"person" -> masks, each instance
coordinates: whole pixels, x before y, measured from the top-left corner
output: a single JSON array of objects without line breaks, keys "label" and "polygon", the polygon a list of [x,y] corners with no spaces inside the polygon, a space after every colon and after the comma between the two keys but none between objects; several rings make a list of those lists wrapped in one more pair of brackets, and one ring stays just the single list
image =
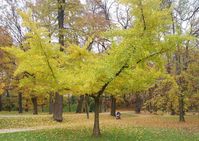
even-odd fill
[{"label": "person", "polygon": [[121,119],[120,115],[121,117],[121,113],[120,112],[116,112],[116,119]]}]

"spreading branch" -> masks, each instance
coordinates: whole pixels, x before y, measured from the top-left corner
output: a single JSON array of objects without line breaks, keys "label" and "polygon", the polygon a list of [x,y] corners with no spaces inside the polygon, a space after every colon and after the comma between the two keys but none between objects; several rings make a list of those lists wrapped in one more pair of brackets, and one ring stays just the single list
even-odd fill
[{"label": "spreading branch", "polygon": [[[119,72],[116,72],[115,76],[111,78],[108,82],[106,82],[96,94],[98,94],[97,97],[98,97],[103,94],[105,90],[112,81],[116,78],[127,68],[129,68],[128,61],[128,59],[123,66],[117,71]],[[168,50],[165,50],[161,49],[160,51],[153,53],[137,61],[136,64],[138,64],[150,58],[155,56],[166,52]],[[95,97],[93,94],[92,97]]]}]

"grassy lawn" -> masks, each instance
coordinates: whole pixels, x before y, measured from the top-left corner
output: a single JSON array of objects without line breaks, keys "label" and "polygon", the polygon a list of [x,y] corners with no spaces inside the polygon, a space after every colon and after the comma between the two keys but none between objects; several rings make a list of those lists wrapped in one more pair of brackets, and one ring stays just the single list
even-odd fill
[{"label": "grassy lawn", "polygon": [[[102,136],[95,140],[103,141],[199,141],[199,135],[197,134],[190,134],[183,131],[170,130],[166,129],[161,129],[145,128],[139,127],[141,128],[128,127],[130,128],[113,128],[115,129],[107,128],[103,128],[102,131]],[[64,129],[53,129],[36,131],[12,133],[0,134],[0,140],[3,141],[90,141],[94,140],[94,139],[95,138],[91,137],[91,133],[92,129],[88,128],[76,129],[68,129],[62,128]]]},{"label": "grassy lawn", "polygon": [[[199,116],[186,116],[186,123],[178,123],[178,116],[170,116],[148,115],[136,115],[132,113],[124,113],[121,120],[116,120],[112,117],[107,114],[100,114],[100,121],[102,136],[95,140],[106,141],[170,141],[199,141]],[[93,123],[93,114],[90,115],[90,119],[86,119],[86,114],[74,114],[68,113],[64,114],[64,119],[63,123],[59,123],[52,121],[52,116],[47,114],[39,115],[19,115],[11,116],[4,117],[5,113],[3,114],[0,113],[0,129],[17,128],[28,128],[39,129],[34,131],[19,132],[15,133],[4,133],[0,134],[0,141],[74,141],[85,141],[94,140],[91,136]]]}]

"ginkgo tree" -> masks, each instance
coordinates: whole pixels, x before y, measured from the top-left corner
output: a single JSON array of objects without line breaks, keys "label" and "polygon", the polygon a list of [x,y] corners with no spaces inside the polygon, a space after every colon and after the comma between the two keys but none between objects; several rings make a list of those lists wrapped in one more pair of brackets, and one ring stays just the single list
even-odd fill
[{"label": "ginkgo tree", "polygon": [[[170,50],[175,47],[177,38],[170,36],[164,36],[164,32],[169,31],[170,19],[170,9],[161,9],[161,2],[158,0],[153,0],[145,1],[136,0],[132,1],[129,1],[133,9],[132,13],[134,17],[134,26],[128,30],[118,31],[114,31],[108,36],[116,37],[120,36],[122,41],[114,43],[113,44],[110,50],[103,54],[94,54],[89,55],[83,52],[84,48],[78,49],[80,52],[75,54],[82,54],[81,61],[80,65],[75,67],[77,71],[74,70],[73,73],[79,77],[69,84],[75,84],[73,88],[70,89],[74,91],[74,93],[78,93],[78,92],[87,94],[94,98],[95,104],[95,113],[93,133],[96,137],[100,135],[99,120],[99,100],[102,95],[111,87],[115,88],[120,89],[122,85],[118,85],[119,81],[118,79],[123,79],[124,84],[126,80],[133,84],[128,86],[131,88],[126,88],[127,90],[136,89],[136,83],[132,83],[135,81],[129,81],[130,79],[134,80],[138,77],[145,80],[140,82],[140,87],[152,77],[155,77],[156,73],[152,73],[144,78],[140,75],[140,71],[146,72],[148,67],[149,71],[150,69],[154,69],[158,70],[161,69],[162,61],[162,54]],[[150,68],[150,64],[155,67]],[[129,74],[134,73],[134,76]],[[124,77],[125,74],[129,77]],[[77,61],[76,57],[74,60]],[[85,59],[85,54],[87,56]]]},{"label": "ginkgo tree", "polygon": [[[106,34],[112,41],[112,45],[110,49],[103,53],[98,54],[98,53],[87,51],[87,43],[85,46],[81,47],[71,44],[65,51],[61,51],[58,44],[49,42],[48,33],[46,29],[40,27],[35,23],[31,21],[31,16],[24,14],[22,16],[25,22],[24,23],[30,30],[26,36],[26,40],[24,44],[25,49],[22,50],[17,48],[6,48],[5,50],[17,57],[18,67],[14,75],[24,74],[24,78],[20,80],[20,85],[25,86],[29,85],[35,92],[42,93],[53,92],[63,94],[69,92],[75,95],[79,95],[86,94],[94,98],[95,106],[95,112],[93,134],[96,137],[100,136],[99,117],[99,105],[100,97],[105,93],[112,95],[121,95],[128,92],[145,90],[159,78],[161,73],[163,62],[163,54],[175,48],[176,44],[180,43],[179,37],[175,35],[169,36],[165,34],[169,30],[171,22],[170,9],[162,8],[161,5],[161,0],[126,0],[132,8],[132,14],[134,17],[134,22],[133,27],[126,30],[117,31],[113,31]],[[115,41],[116,38],[121,40]]]},{"label": "ginkgo tree", "polygon": [[[158,73],[161,69],[162,61],[162,54],[173,49],[175,47],[177,39],[176,37],[168,36],[164,36],[164,32],[169,31],[170,19],[170,9],[162,9],[160,1],[155,0],[145,1],[135,1],[129,2],[133,8],[132,14],[134,15],[134,27],[124,31],[114,31],[108,35],[110,36],[115,37],[121,36],[122,40],[121,42],[113,42],[111,49],[106,52],[102,54],[98,54],[87,52],[85,48],[74,47],[68,49],[68,54],[69,62],[71,62],[71,66],[74,79],[70,79],[70,89],[73,94],[87,94],[94,98],[95,104],[95,113],[93,133],[94,136],[100,136],[99,119],[99,102],[100,98],[104,93],[113,94],[122,94],[121,90],[123,85],[124,90],[132,92],[132,90],[141,90],[153,83],[156,80],[154,79],[159,77]],[[140,75],[144,73],[149,75]],[[137,82],[133,80],[142,80]],[[114,92],[118,89],[119,92]],[[138,76],[141,79],[137,79]]]}]

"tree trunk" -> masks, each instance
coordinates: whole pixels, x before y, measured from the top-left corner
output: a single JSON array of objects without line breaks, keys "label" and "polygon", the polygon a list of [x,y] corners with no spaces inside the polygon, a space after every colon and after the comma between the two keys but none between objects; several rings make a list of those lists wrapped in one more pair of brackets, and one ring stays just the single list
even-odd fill
[{"label": "tree trunk", "polygon": [[76,112],[77,113],[82,113],[83,106],[84,96],[85,95],[81,95],[79,98],[77,107]]},{"label": "tree trunk", "polygon": [[25,110],[25,112],[28,112],[29,110],[28,99],[26,99]]},{"label": "tree trunk", "polygon": [[100,114],[102,112],[106,112],[106,106],[105,97],[101,97],[100,100]]},{"label": "tree trunk", "polygon": [[8,90],[6,90],[6,95],[8,98],[8,103],[9,107],[8,105],[8,110],[10,113],[12,108],[11,107],[10,94]]},{"label": "tree trunk", "polygon": [[135,103],[135,111],[138,115],[141,111],[142,105],[142,99],[140,95],[138,94],[134,95],[136,96]]},{"label": "tree trunk", "polygon": [[[181,83],[185,82],[181,80],[183,80],[180,76],[177,81],[177,84],[180,86],[181,90],[180,90],[181,92],[178,97],[179,99],[179,120],[180,122],[184,122],[185,121],[184,114],[184,96],[182,94],[184,90],[183,88],[183,84]],[[177,51],[178,51],[176,54],[176,75],[180,75],[181,73],[181,62],[180,49],[181,48],[177,47]]]},{"label": "tree trunk", "polygon": [[63,45],[60,47],[60,51],[61,51],[65,50],[63,49],[64,43],[64,36],[63,32],[64,28],[64,8],[65,0],[58,0],[58,24],[59,30],[58,34],[59,40],[60,45]]},{"label": "tree trunk", "polygon": [[108,109],[107,104],[107,99],[105,95],[104,102],[104,112],[107,112],[107,107]]},{"label": "tree trunk", "polygon": [[88,101],[89,103],[89,99],[88,95],[85,95],[85,106],[87,117],[88,120],[89,118],[89,106]]},{"label": "tree trunk", "polygon": [[94,120],[93,137],[94,135],[94,137],[98,137],[102,134],[100,132],[99,121],[99,111],[100,101],[100,97],[98,96],[94,98],[95,104]]},{"label": "tree trunk", "polygon": [[185,121],[184,114],[185,114],[184,107],[184,96],[181,94],[180,93],[179,100],[179,120],[180,122],[184,122]]},{"label": "tree trunk", "polygon": [[41,111],[44,112],[44,104],[42,104],[41,107]]},{"label": "tree trunk", "polygon": [[115,116],[116,110],[116,98],[113,96],[111,96],[111,116]]},{"label": "tree trunk", "polygon": [[58,94],[60,93],[56,93],[55,96],[55,101],[53,107],[54,107],[53,110],[53,118],[55,121],[62,122],[63,120],[62,114],[63,112],[63,96],[61,95]]},{"label": "tree trunk", "polygon": [[2,96],[0,94],[0,111],[2,111]]},{"label": "tree trunk", "polygon": [[[58,29],[59,27],[58,35],[60,47],[60,51],[64,51],[63,47],[64,45],[64,36],[63,32],[64,28],[64,8],[65,0],[57,0],[58,8],[58,17],[57,15],[58,23]],[[54,120],[59,121],[57,122],[62,122],[63,120],[62,114],[63,112],[63,96],[59,95],[59,93],[56,93],[55,96],[55,101],[53,107],[53,116]]]},{"label": "tree trunk", "polygon": [[31,98],[33,105],[33,112],[34,116],[36,114],[38,114],[38,110],[37,101],[37,97],[33,97]]},{"label": "tree trunk", "polygon": [[103,111],[103,97],[101,97],[99,103],[100,101],[99,108],[99,112],[102,113]]},{"label": "tree trunk", "polygon": [[52,114],[53,112],[53,97],[51,92],[49,95],[49,114]]},{"label": "tree trunk", "polygon": [[173,104],[171,102],[170,109],[171,113],[169,114],[174,115],[176,114],[174,107],[173,109]]},{"label": "tree trunk", "polygon": [[125,103],[126,108],[128,108],[130,104],[129,103],[128,99],[126,98],[126,94],[125,96],[124,94],[123,99]]},{"label": "tree trunk", "polygon": [[71,111],[71,98],[69,94],[68,96],[68,107],[70,113]]},{"label": "tree trunk", "polygon": [[18,107],[19,113],[21,113],[23,112],[22,101],[22,93],[20,91],[18,94],[18,105],[19,109]]}]

